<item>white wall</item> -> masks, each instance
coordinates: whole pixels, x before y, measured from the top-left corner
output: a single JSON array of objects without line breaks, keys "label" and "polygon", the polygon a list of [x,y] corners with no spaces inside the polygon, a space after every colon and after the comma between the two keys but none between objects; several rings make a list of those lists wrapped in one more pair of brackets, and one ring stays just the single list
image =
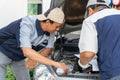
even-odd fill
[{"label": "white wall", "polygon": [[27,0],[0,0],[0,28],[15,20],[27,15]]},{"label": "white wall", "polygon": [[42,13],[45,13],[50,7],[51,0],[42,0]]}]

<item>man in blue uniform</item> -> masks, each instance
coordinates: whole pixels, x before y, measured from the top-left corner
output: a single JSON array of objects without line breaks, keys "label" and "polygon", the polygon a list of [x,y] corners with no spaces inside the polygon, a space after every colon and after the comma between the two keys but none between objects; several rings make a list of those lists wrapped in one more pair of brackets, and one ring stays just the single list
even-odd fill
[{"label": "man in blue uniform", "polygon": [[104,0],[89,0],[87,6],[87,12],[89,17],[88,17],[84,20],[81,32],[79,44],[80,52],[80,60],[78,62],[79,64],[83,69],[88,67],[90,65],[88,64],[97,54],[98,59],[97,59],[100,72],[100,80],[120,80],[120,20],[119,22],[120,16],[120,11],[119,11],[115,9],[107,8],[109,7],[105,2]]},{"label": "man in blue uniform", "polygon": [[[36,16],[38,17],[28,16],[22,18],[11,23],[5,27],[1,29],[0,30],[0,80],[5,80],[6,72],[6,67],[8,64],[11,68],[14,74],[15,74],[16,80],[30,80],[28,68],[33,68],[36,64],[36,62],[56,67],[57,68],[61,68],[65,71],[63,72],[67,72],[67,66],[63,63],[56,62],[52,60],[47,58],[47,56],[51,53],[54,43],[54,32],[58,30],[60,30],[59,29],[64,21],[64,15],[63,11],[59,8],[55,8],[53,9],[48,11],[47,13]],[[25,57],[29,58],[29,59],[26,63],[26,67],[25,64],[25,60],[24,62]],[[37,51],[42,50],[39,52]]]}]

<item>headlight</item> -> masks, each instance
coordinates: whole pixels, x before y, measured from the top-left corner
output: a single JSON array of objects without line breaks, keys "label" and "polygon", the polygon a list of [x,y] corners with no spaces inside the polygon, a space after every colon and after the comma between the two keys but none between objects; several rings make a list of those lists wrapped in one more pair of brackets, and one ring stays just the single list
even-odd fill
[{"label": "headlight", "polygon": [[35,80],[54,80],[54,77],[53,76],[49,71],[45,65],[41,65],[37,66],[35,70],[34,75]]}]

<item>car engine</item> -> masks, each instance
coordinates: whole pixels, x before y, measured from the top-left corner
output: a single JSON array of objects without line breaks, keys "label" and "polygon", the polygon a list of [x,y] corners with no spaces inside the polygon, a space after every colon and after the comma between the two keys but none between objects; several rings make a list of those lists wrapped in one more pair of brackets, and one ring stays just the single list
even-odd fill
[{"label": "car engine", "polygon": [[55,43],[55,47],[52,57],[52,59],[59,62],[63,62],[68,65],[70,66],[70,71],[68,71],[68,75],[70,74],[74,74],[78,73],[76,74],[81,73],[99,73],[95,71],[92,71],[92,66],[88,67],[87,69],[83,70],[82,69],[78,64],[78,62],[79,58],[76,56],[74,55],[79,54],[78,44],[79,40],[79,35],[73,34],[68,34],[63,37],[58,39],[57,39]]}]

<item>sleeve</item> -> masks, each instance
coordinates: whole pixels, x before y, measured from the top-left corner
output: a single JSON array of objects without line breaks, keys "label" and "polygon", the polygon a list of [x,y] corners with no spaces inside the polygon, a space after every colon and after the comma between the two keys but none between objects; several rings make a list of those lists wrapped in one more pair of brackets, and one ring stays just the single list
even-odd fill
[{"label": "sleeve", "polygon": [[[1,44],[9,38],[9,36],[11,36],[11,33],[10,32],[8,32],[8,28],[7,27],[4,27],[4,28],[0,29],[0,44]],[[10,30],[9,30],[10,31]]]},{"label": "sleeve", "polygon": [[30,39],[32,31],[31,28],[32,25],[30,21],[26,19],[23,19],[20,26],[20,47],[27,47],[31,48],[31,40]]},{"label": "sleeve", "polygon": [[54,44],[54,39],[55,35],[53,34],[51,34],[48,40],[48,46],[47,44],[46,48],[53,48]]},{"label": "sleeve", "polygon": [[80,35],[79,46],[78,44],[80,52],[88,51],[92,52],[97,53],[98,49],[98,45],[97,36],[97,32],[95,26],[92,22],[88,21],[84,21],[82,27],[81,34]]}]

